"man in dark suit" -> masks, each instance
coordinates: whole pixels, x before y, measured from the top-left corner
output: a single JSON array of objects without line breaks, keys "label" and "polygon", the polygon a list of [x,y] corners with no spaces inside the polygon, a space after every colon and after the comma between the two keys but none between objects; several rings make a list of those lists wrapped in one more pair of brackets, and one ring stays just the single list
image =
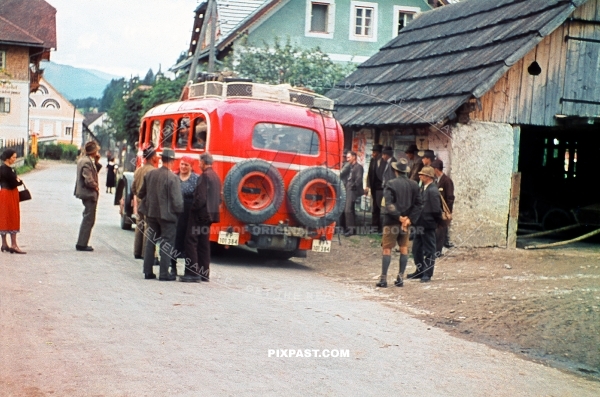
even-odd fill
[{"label": "man in dark suit", "polygon": [[210,230],[212,223],[220,222],[221,182],[218,176],[212,168],[213,158],[209,153],[205,153],[200,156],[200,167],[203,171],[198,181],[194,194],[194,199],[190,211],[190,215],[186,237],[185,250],[188,256],[186,263],[184,276],[180,277],[180,281],[185,282],[209,281],[210,271]]},{"label": "man in dark suit", "polygon": [[[454,186],[453,182],[443,171],[444,164],[442,160],[436,160],[431,163],[436,177],[436,183],[442,198],[444,199],[451,213],[453,210],[453,204],[455,199],[454,192]],[[448,230],[450,222],[442,222],[436,230],[436,251],[439,257],[442,253],[442,249],[448,240]]]},{"label": "man in dark suit", "polygon": [[[158,155],[157,155],[153,146],[150,146],[143,150],[143,155],[145,160],[145,164],[134,172],[132,187],[132,191],[136,204],[135,206],[136,210],[141,206],[142,200],[137,197],[138,192],[140,191],[146,174],[150,171],[155,169],[158,165],[159,161]],[[146,221],[143,215],[138,211],[136,218],[136,224],[134,240],[134,257],[137,259],[143,259],[145,248],[144,228],[146,224]]]},{"label": "man in dark suit", "polygon": [[85,144],[85,156],[81,156],[77,163],[77,179],[74,193],[77,199],[81,199],[84,206],[83,217],[76,246],[76,251],[93,251],[92,247],[88,245],[93,227],[95,223],[97,206],[99,194],[99,188],[98,173],[101,167],[98,161],[100,157],[98,145],[93,141]]},{"label": "man in dark suit", "polygon": [[409,170],[406,159],[402,158],[397,162],[391,163],[397,177],[387,182],[384,191],[383,222],[382,251],[382,272],[377,287],[387,288],[387,273],[391,260],[391,251],[397,243],[400,249],[399,273],[394,284],[398,287],[403,287],[403,278],[408,262],[408,247],[409,235],[408,228],[418,220],[422,207],[422,199],[419,187],[416,182],[408,179],[407,174]]},{"label": "man in dark suit", "polygon": [[357,198],[364,195],[363,182],[363,175],[364,169],[357,161],[357,154],[351,150],[346,156],[347,162],[340,174],[340,178],[345,185],[346,191],[346,200],[344,212],[345,224],[346,229],[345,236],[356,234],[355,211],[355,202]]},{"label": "man in dark suit", "polygon": [[417,182],[420,181],[418,173],[422,170],[423,166],[424,166],[422,160],[418,155],[419,150],[416,144],[411,144],[405,152],[407,156],[409,162],[408,164],[411,170],[409,174],[409,178]]},{"label": "man in dark suit", "polygon": [[384,146],[382,153],[382,158],[385,162],[382,179],[383,186],[385,189],[385,184],[392,179],[396,178],[396,175],[393,168],[392,168],[391,164],[397,161],[393,155],[393,148],[390,146]]},{"label": "man in dark suit", "polygon": [[176,279],[176,274],[169,274],[168,270],[173,256],[176,233],[176,227],[179,214],[183,212],[183,199],[180,184],[180,179],[171,171],[175,158],[175,152],[171,149],[163,149],[162,156],[163,167],[149,171],[145,176],[143,184],[137,196],[143,201],[138,211],[145,216],[147,224],[145,230],[146,243],[143,268],[146,279],[155,279],[157,275],[153,274],[154,256],[156,243],[160,243],[160,268],[159,281],[172,281]]},{"label": "man in dark suit", "polygon": [[436,255],[436,236],[435,232],[438,225],[442,220],[441,215],[441,202],[438,187],[434,182],[435,174],[432,167],[425,166],[419,174],[421,181],[421,193],[423,201],[423,208],[420,216],[415,225],[416,228],[412,251],[415,264],[417,268],[415,272],[408,275],[408,278],[421,278],[421,282],[429,282],[433,275]]},{"label": "man in dark suit", "polygon": [[382,158],[381,152],[382,150],[382,145],[375,144],[372,149],[372,155],[368,170],[367,181],[367,187],[365,190],[365,194],[369,194],[371,191],[372,201],[372,228],[374,232],[382,232],[381,221],[381,203],[383,196],[383,187],[382,183],[383,173],[386,163]]}]

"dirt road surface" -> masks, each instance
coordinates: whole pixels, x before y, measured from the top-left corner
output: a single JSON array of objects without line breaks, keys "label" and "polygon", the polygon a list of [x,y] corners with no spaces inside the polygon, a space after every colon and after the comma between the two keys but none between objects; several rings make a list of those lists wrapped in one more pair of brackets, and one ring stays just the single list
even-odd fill
[{"label": "dirt road surface", "polygon": [[[337,281],[325,275],[318,261],[266,261],[244,250],[214,260],[211,283],[191,284],[142,280],[141,263],[132,256],[133,232],[119,230],[118,216],[110,195],[102,195],[92,241],[94,253],[75,252],[74,246],[83,207],[72,195],[76,166],[60,164],[25,176],[34,199],[22,205],[21,247],[29,252],[23,256],[1,254],[0,305],[0,396],[176,396],[331,395],[374,396],[387,395],[442,396],[598,396],[599,383],[522,359],[514,354],[453,336],[423,319],[372,299],[349,283]],[[349,357],[280,357],[271,353],[288,349],[349,352]],[[338,258],[330,254],[327,268],[334,268]]]}]

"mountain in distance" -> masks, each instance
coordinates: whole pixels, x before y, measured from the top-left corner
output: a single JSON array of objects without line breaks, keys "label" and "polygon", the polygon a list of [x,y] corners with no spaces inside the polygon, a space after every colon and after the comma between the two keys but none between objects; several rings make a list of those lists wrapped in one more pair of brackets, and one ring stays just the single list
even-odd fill
[{"label": "mountain in distance", "polygon": [[44,71],[43,77],[64,96],[69,100],[88,98],[88,97],[101,98],[105,87],[109,84],[112,79],[120,79],[121,77],[90,69],[77,68],[72,66],[59,64],[52,62],[44,62],[41,66]]}]

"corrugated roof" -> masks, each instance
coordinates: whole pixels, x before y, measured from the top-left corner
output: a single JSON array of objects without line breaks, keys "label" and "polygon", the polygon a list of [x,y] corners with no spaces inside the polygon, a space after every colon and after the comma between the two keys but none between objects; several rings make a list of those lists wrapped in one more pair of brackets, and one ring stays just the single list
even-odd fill
[{"label": "corrugated roof", "polygon": [[401,31],[399,35],[363,64],[327,95],[336,101],[336,116],[343,125],[350,126],[375,125],[400,125],[433,123],[444,120],[472,97],[480,97],[492,87],[506,71],[530,51],[546,36],[560,26],[573,11],[587,0],[465,0],[459,3],[448,5],[422,14]]}]

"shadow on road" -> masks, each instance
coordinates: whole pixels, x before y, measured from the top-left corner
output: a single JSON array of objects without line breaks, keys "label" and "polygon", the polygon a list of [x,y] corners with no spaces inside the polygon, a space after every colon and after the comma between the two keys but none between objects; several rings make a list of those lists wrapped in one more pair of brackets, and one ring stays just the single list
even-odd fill
[{"label": "shadow on road", "polygon": [[233,247],[226,250],[222,249],[217,252],[213,252],[211,262],[224,266],[253,267],[277,268],[284,269],[289,269],[309,271],[315,271],[310,267],[304,265],[293,260],[270,258],[264,255],[260,255],[249,248],[243,247]]}]

